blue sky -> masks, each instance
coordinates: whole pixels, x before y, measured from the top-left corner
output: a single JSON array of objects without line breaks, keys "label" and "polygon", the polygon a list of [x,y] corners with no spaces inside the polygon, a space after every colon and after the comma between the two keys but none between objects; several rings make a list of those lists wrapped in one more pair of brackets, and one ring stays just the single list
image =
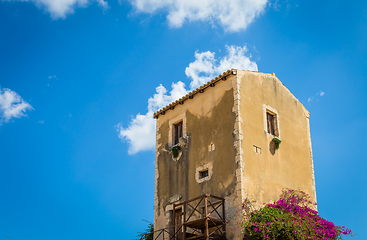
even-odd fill
[{"label": "blue sky", "polygon": [[367,1],[332,1],[238,0],[208,1],[121,0],[117,1],[65,0],[40,0],[18,1],[0,1],[0,235],[0,239],[24,240],[75,239],[132,239],[148,225],[142,219],[153,221],[154,183],[154,122],[151,117],[152,112],[210,78],[231,67],[249,69],[275,74],[305,106],[311,114],[310,119],[318,203],[321,216],[352,229],[356,239],[367,239],[363,218],[367,213],[364,203],[367,196],[365,131],[367,127],[366,84],[367,44]]}]

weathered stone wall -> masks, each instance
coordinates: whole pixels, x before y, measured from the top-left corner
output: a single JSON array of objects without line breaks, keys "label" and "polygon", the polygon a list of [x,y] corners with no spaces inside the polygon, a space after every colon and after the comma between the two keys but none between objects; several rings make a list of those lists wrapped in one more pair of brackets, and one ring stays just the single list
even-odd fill
[{"label": "weathered stone wall", "polygon": [[[224,81],[220,81],[213,87],[208,88],[202,93],[196,94],[193,99],[188,99],[181,105],[177,105],[174,110],[167,111],[164,115],[160,115],[157,120],[156,171],[155,221],[156,229],[164,228],[170,225],[172,209],[172,204],[170,201],[171,196],[181,195],[182,197],[177,203],[188,200],[206,193],[221,197],[226,197],[231,196],[234,192],[236,181],[236,174],[237,164],[234,160],[236,155],[234,127],[235,121],[237,117],[233,110],[234,102],[234,95],[233,84],[237,79],[235,75],[231,75]],[[173,160],[172,154],[163,151],[162,147],[168,143],[172,147],[172,125],[184,119],[183,133],[188,139],[187,146],[182,148],[182,156],[177,160]],[[209,176],[208,180],[202,181],[198,180],[198,171],[204,168],[209,168]]]}]

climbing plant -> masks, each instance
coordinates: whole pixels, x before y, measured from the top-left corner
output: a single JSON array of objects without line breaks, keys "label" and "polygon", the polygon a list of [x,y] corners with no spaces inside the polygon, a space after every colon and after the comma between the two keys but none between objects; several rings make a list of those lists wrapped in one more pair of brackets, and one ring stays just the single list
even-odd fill
[{"label": "climbing plant", "polygon": [[281,141],[281,140],[275,137],[275,138],[272,139],[272,141],[274,145],[275,149],[279,149],[279,148]]},{"label": "climbing plant", "polygon": [[279,199],[275,202],[267,204],[259,208],[254,207],[255,202],[248,199],[245,200],[242,206],[243,220],[242,225],[244,232],[244,240],[266,239],[277,240],[333,240],[342,239],[346,235],[353,235],[351,230],[343,226],[337,226],[332,222],[321,218],[315,209],[315,205],[310,199],[309,195],[302,191],[298,190],[284,189]]},{"label": "climbing plant", "polygon": [[177,146],[172,147],[172,152],[173,158],[177,158],[179,154],[180,149],[181,150],[180,146],[177,145]]},{"label": "climbing plant", "polygon": [[154,224],[146,220],[142,220],[149,223],[147,228],[146,228],[144,232],[142,232],[138,233],[137,238],[138,236],[137,240],[153,240]]}]

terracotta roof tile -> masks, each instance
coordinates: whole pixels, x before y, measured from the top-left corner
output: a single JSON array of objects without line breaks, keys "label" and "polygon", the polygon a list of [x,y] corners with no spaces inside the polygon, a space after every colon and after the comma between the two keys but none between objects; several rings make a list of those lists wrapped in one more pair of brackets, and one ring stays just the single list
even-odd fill
[{"label": "terracotta roof tile", "polygon": [[171,110],[173,110],[175,106],[179,105],[177,104],[182,104],[188,99],[192,99],[195,94],[204,92],[205,89],[209,87],[214,87],[216,83],[220,81],[221,80],[226,80],[227,76],[231,75],[235,75],[237,70],[235,69],[231,69],[227,71],[196,89],[187,94],[183,97],[175,101],[159,110],[155,113],[154,114],[154,118],[158,118],[160,114],[161,115],[164,115],[166,111]]}]

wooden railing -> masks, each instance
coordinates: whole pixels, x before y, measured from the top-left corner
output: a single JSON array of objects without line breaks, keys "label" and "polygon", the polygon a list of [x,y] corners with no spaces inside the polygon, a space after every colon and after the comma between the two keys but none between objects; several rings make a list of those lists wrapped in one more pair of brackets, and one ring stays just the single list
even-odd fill
[{"label": "wooden railing", "polygon": [[219,197],[214,196],[207,194],[203,195],[178,204],[173,204],[173,215],[172,219],[175,220],[176,218],[175,214],[177,209],[181,209],[182,213],[182,222],[169,227],[154,231],[155,232],[144,234],[139,240],[186,240],[203,239],[207,240],[212,239],[225,239],[225,212],[224,199]]},{"label": "wooden railing", "polygon": [[[158,230],[148,233],[145,234],[141,236],[140,240],[156,240],[160,239],[164,240],[168,239],[169,240],[177,239],[179,238],[175,238],[176,233],[171,230],[170,232],[170,229],[175,229],[175,228],[180,226],[176,225],[178,226],[172,226]],[[182,226],[182,225],[181,226],[177,232],[183,227]]]}]

